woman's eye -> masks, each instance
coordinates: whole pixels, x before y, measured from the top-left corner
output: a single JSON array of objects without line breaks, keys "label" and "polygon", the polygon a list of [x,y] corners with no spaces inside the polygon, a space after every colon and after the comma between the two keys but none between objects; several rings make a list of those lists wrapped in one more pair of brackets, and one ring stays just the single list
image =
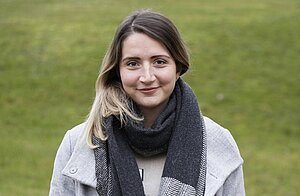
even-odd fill
[{"label": "woman's eye", "polygon": [[127,63],[127,66],[133,67],[138,65],[137,62],[133,61],[131,61]]},{"label": "woman's eye", "polygon": [[167,63],[165,60],[159,59],[154,62],[154,63],[158,65],[163,65]]}]

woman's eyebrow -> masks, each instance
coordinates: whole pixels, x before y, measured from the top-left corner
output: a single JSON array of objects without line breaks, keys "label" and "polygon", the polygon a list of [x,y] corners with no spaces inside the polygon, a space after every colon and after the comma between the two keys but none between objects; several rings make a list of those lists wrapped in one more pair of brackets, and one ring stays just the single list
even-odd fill
[{"label": "woman's eyebrow", "polygon": [[155,55],[151,57],[151,59],[163,57],[171,59],[172,58],[168,55]]},{"label": "woman's eyebrow", "polygon": [[[127,56],[129,57],[125,57],[120,61],[123,62],[129,60],[139,60],[142,58],[135,56]],[[161,55],[154,55],[150,57],[152,59],[165,57],[166,58],[170,59],[172,58],[168,55],[163,54]]]},{"label": "woman's eyebrow", "polygon": [[133,57],[128,56],[130,57],[126,57],[121,60],[123,62],[129,60],[139,60],[142,58],[131,56]]}]

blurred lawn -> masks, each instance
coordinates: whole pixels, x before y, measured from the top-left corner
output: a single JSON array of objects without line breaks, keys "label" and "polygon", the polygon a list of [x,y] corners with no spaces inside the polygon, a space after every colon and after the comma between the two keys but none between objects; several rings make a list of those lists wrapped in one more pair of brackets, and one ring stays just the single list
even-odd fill
[{"label": "blurred lawn", "polygon": [[242,0],[206,1],[202,0],[168,1],[155,0],[149,1],[125,1],[35,0],[0,0],[0,132],[1,136],[0,151],[0,195],[47,195],[49,186],[55,153],[66,130],[83,121],[88,112],[94,96],[94,84],[104,52],[111,40],[116,27],[125,15],[138,8],[152,8],[163,13],[172,19],[178,26],[190,48],[193,63],[191,71],[184,77],[197,93],[202,110],[205,114],[231,130],[239,146],[245,161],[244,168],[247,195],[270,195],[275,196],[286,195],[293,196],[300,195],[300,159],[299,155],[300,143],[299,119],[300,105],[299,71],[300,53],[300,1],[296,0]]}]

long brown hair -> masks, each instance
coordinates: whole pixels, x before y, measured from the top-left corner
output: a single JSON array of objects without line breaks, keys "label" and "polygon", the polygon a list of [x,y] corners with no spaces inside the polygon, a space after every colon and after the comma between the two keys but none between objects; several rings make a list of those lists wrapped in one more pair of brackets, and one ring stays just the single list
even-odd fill
[{"label": "long brown hair", "polygon": [[176,27],[171,20],[160,14],[149,10],[138,10],[126,17],[121,23],[117,29],[115,35],[111,44],[107,51],[105,56],[102,62],[102,66],[96,82],[96,96],[90,112],[88,116],[86,128],[87,142],[90,147],[95,147],[92,143],[92,136],[93,134],[103,140],[106,140],[105,130],[103,128],[103,118],[113,115],[118,116],[121,122],[122,123],[126,123],[128,117],[129,117],[135,120],[141,120],[142,118],[136,115],[132,110],[131,105],[131,101],[127,96],[123,89],[119,75],[119,64],[122,54],[122,43],[128,36],[134,33],[142,33],[162,43],[168,50],[175,61],[177,70],[177,72],[184,73],[189,69],[189,56],[185,45]]}]

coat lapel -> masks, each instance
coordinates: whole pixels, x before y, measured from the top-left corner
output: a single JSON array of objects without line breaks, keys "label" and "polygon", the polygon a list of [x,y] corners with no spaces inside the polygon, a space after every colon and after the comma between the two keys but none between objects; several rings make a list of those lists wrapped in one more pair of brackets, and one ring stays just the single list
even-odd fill
[{"label": "coat lapel", "polygon": [[74,148],[74,150],[69,161],[68,162],[62,172],[64,176],[65,175],[83,184],[96,188],[97,180],[96,181],[95,168],[95,158],[93,149],[89,148],[87,144],[86,145],[85,137],[79,137],[77,142]]}]

